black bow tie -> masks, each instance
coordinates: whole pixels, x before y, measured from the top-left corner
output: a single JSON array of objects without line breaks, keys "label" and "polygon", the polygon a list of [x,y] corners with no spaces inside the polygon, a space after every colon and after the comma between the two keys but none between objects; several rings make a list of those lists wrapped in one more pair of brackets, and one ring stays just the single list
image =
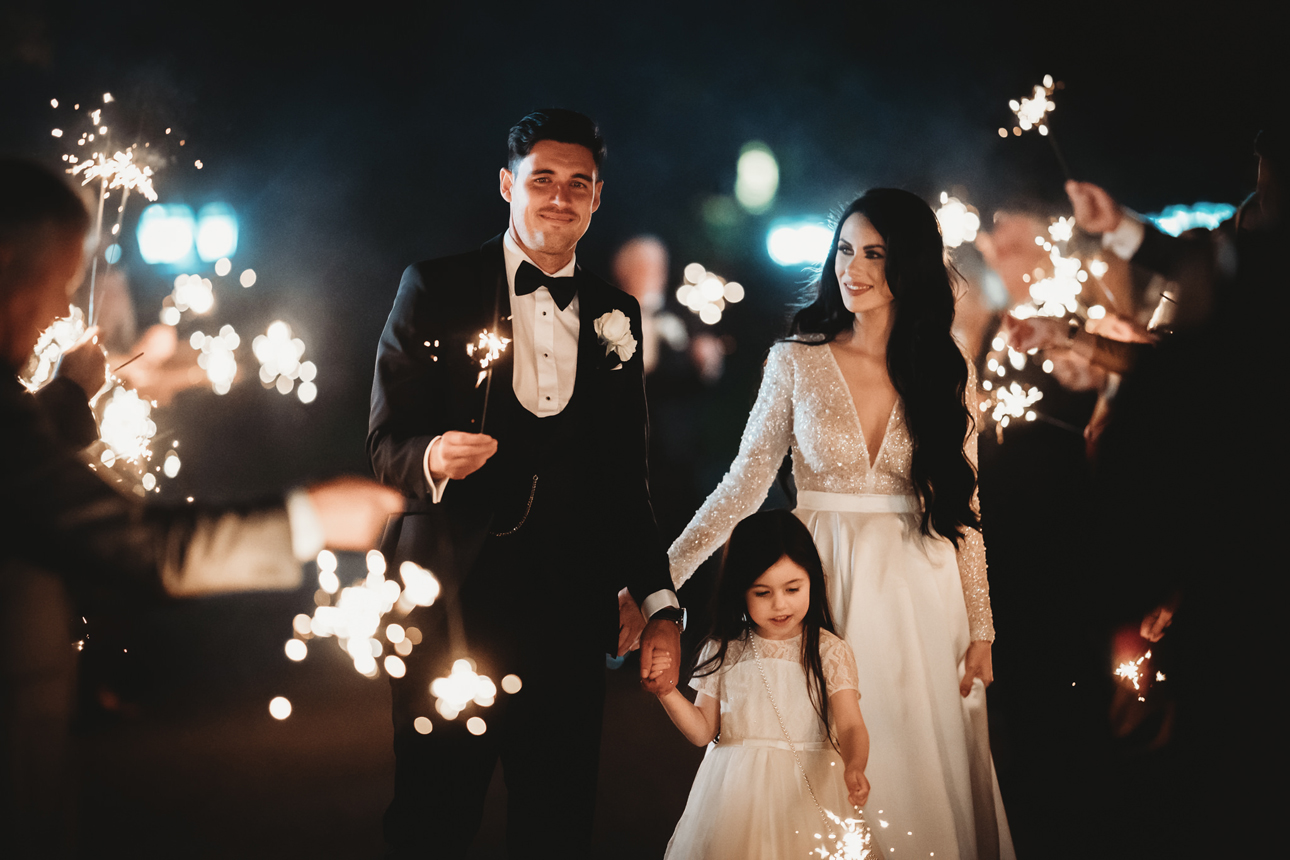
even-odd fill
[{"label": "black bow tie", "polygon": [[520,296],[532,293],[542,286],[547,288],[561,311],[566,309],[576,294],[576,278],[572,276],[566,277],[555,277],[544,273],[527,261],[523,261],[514,275],[515,295]]}]

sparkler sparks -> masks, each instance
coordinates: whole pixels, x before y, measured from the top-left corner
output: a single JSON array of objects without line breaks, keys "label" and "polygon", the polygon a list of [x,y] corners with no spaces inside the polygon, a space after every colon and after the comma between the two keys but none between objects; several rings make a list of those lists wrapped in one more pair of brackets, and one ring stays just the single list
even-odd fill
[{"label": "sparkler sparks", "polygon": [[[487,676],[476,674],[472,661],[465,659],[459,659],[454,662],[449,676],[436,679],[430,684],[430,693],[436,697],[435,709],[446,719],[455,719],[466,706],[473,702],[482,707],[489,707],[495,702],[497,687]],[[480,730],[474,734],[483,734]]]},{"label": "sparkler sparks", "polygon": [[843,819],[831,811],[825,810],[825,814],[839,829],[840,833],[816,834],[816,838],[834,841],[831,849],[825,845],[816,848],[812,853],[821,858],[834,858],[838,860],[867,860],[874,855],[871,831],[863,818],[851,818]]},{"label": "sparkler sparks", "polygon": [[306,348],[303,340],[293,335],[291,327],[279,319],[271,324],[264,335],[258,335],[252,342],[252,351],[261,364],[259,377],[265,388],[274,387],[282,394],[289,394],[294,388],[300,401],[307,404],[317,397],[317,389],[314,380],[317,374],[316,365],[311,361],[301,359]]},{"label": "sparkler sparks", "polygon": [[[1120,663],[1113,673],[1116,677],[1120,677],[1131,683],[1135,691],[1142,691],[1141,683],[1144,683],[1142,665],[1151,658],[1153,652],[1149,650],[1133,661],[1125,661]],[[1164,680],[1162,675],[1159,680]]]},{"label": "sparkler sparks", "polygon": [[956,198],[943,191],[940,196],[941,207],[935,211],[935,215],[940,226],[945,247],[950,248],[958,247],[964,242],[974,241],[980,226],[980,219],[975,209]]},{"label": "sparkler sparks", "polygon": [[240,344],[240,338],[231,325],[224,325],[217,336],[206,335],[199,331],[193,333],[190,339],[190,346],[202,352],[197,360],[198,366],[206,372],[216,394],[223,395],[229,392],[237,373],[237,364],[234,351]]},{"label": "sparkler sparks", "polygon": [[[505,350],[511,341],[510,339],[501,337],[492,331],[482,330],[478,336],[478,342],[467,344],[466,350],[468,355],[477,360],[482,371],[487,371],[492,362],[496,361]],[[484,379],[482,374],[476,386]]]},{"label": "sparkler sparks", "polygon": [[1010,100],[1009,107],[1017,117],[1017,125],[1022,132],[1035,127],[1042,136],[1049,133],[1047,126],[1047,115],[1054,110],[1056,106],[1051,97],[1056,88],[1051,75],[1046,75],[1042,85],[1036,85],[1031,95],[1017,100]]},{"label": "sparkler sparks", "polygon": [[[1054,92],[1062,87],[1061,82],[1055,82],[1051,75],[1045,75],[1042,85],[1036,85],[1029,96],[1009,101],[1009,107],[1015,116],[1016,124],[1012,129],[1013,136],[1020,136],[1024,132],[1035,128],[1041,136],[1047,138],[1066,178],[1071,179],[1072,175],[1051,131],[1049,123],[1049,115],[1056,109],[1056,103],[1051,99]],[[1001,127],[999,131],[1000,137],[1007,137],[1007,130]]]},{"label": "sparkler sparks", "polygon": [[713,325],[720,321],[727,305],[741,302],[745,296],[745,288],[737,282],[727,281],[719,275],[708,270],[701,263],[691,263],[686,266],[683,273],[684,283],[677,289],[676,298],[680,303],[699,316],[700,320],[707,325]]},{"label": "sparkler sparks", "polygon": [[93,153],[90,158],[69,169],[72,174],[85,174],[81,185],[86,185],[97,178],[103,181],[105,190],[123,189],[127,192],[136,190],[152,202],[159,199],[152,182],[153,171],[151,167],[137,165],[134,160],[134,146],[122,151],[118,151],[109,159],[102,152]]}]

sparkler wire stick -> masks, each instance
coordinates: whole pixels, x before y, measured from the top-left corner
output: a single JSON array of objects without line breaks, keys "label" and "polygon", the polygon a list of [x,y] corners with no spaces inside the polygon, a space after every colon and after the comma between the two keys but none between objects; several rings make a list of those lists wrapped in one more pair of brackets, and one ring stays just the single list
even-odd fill
[{"label": "sparkler wire stick", "polygon": [[112,374],[120,370],[142,357],[146,353],[140,352],[117,367],[112,370]]},{"label": "sparkler wire stick", "polygon": [[87,326],[93,326],[96,315],[95,300],[97,267],[98,261],[98,244],[101,239],[104,208],[107,191],[107,178],[105,174],[101,180],[95,225],[95,252],[91,269],[91,279],[88,302]]},{"label": "sparkler wire stick", "polygon": [[[490,363],[487,372],[487,377],[485,387],[484,403],[478,433],[483,434],[487,414],[493,371]],[[502,283],[502,276],[499,276],[495,294],[493,325],[489,332],[495,333],[500,320],[500,306]]]}]

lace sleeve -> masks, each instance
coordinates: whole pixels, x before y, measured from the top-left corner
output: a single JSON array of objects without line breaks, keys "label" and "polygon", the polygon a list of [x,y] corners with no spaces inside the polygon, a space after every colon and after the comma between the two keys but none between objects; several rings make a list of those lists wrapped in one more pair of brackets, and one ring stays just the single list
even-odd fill
[{"label": "lace sleeve", "polygon": [[821,629],[820,638],[821,661],[827,692],[830,698],[839,691],[853,689],[859,692],[858,669],[852,648],[843,640]]},{"label": "lace sleeve", "polygon": [[[708,674],[692,677],[689,683],[692,689],[716,699],[720,700],[720,683],[723,666],[705,667],[704,672],[712,671]],[[695,666],[701,666],[717,652],[718,646],[715,640],[707,639],[704,643]]]},{"label": "lace sleeve", "polygon": [[745,427],[738,454],[722,481],[696,513],[684,531],[671,546],[668,552],[673,583],[678,589],[710,555],[726,540],[736,524],[755,511],[765,498],[785,454],[789,449],[792,427],[793,364],[788,352],[790,344],[780,343],[771,349],[756,402]]},{"label": "lace sleeve", "polygon": [[[989,593],[985,547],[981,531],[974,529],[968,529],[964,540],[957,553],[960,574],[969,623],[970,640],[992,642],[995,637]],[[975,421],[975,400],[977,396],[977,383],[975,369],[972,362],[968,361],[968,388],[969,405],[973,416],[973,424],[965,443],[965,453],[974,470],[978,464],[978,437]],[[972,507],[979,512],[979,492],[974,491]]]}]

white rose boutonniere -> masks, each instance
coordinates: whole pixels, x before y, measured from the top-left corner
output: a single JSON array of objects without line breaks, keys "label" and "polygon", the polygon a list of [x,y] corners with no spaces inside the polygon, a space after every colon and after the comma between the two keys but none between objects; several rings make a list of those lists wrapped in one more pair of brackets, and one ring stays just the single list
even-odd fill
[{"label": "white rose boutonniere", "polygon": [[637,349],[637,342],[631,332],[629,318],[620,310],[616,309],[597,318],[594,323],[594,329],[601,342],[606,345],[606,357],[612,352],[616,352],[620,360],[625,362],[631,359]]}]

